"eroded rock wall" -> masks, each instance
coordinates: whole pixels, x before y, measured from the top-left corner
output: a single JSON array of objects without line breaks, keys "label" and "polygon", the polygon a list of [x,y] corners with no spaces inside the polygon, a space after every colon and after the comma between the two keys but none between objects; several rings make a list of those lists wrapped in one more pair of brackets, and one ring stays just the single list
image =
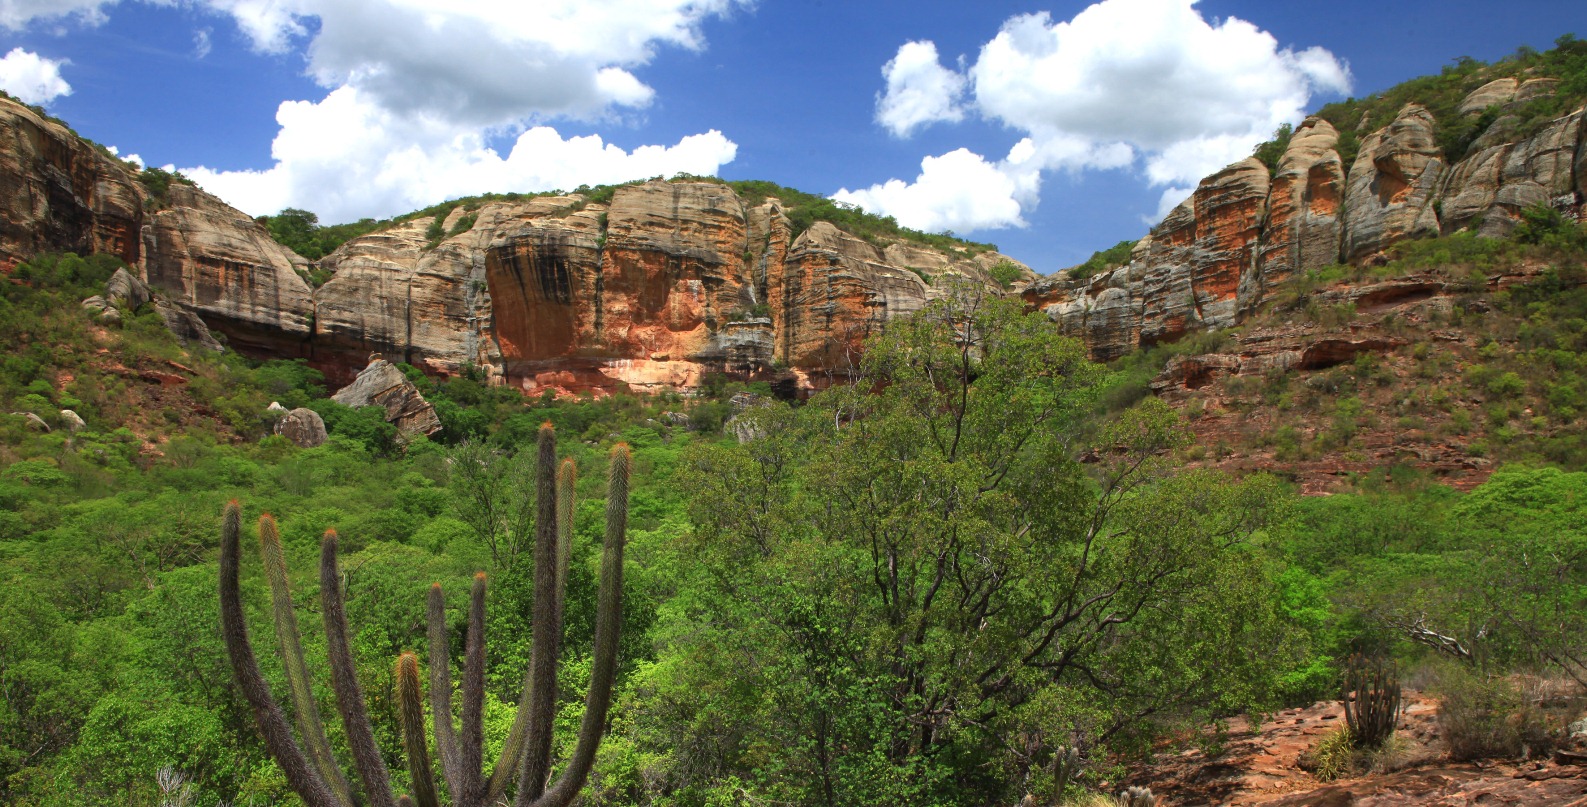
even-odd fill
[{"label": "eroded rock wall", "polygon": [[[1128,264],[1083,280],[1058,275],[1029,285],[1022,292],[1028,304],[1045,312],[1067,333],[1084,338],[1094,359],[1109,360],[1142,346],[1178,339],[1191,330],[1234,326],[1302,274],[1340,262],[1360,264],[1385,260],[1384,251],[1399,241],[1469,230],[1484,238],[1510,235],[1525,208],[1543,202],[1581,219],[1587,197],[1587,109],[1577,110],[1521,137],[1517,118],[1500,113],[1455,166],[1448,166],[1435,136],[1436,122],[1425,107],[1408,103],[1386,128],[1362,135],[1357,153],[1348,170],[1338,153],[1340,134],[1326,121],[1309,117],[1295,132],[1273,174],[1254,159],[1243,160],[1203,180],[1193,194],[1138,243]],[[1473,116],[1555,91],[1549,80],[1500,80],[1479,88],[1467,98],[1459,113]]]}]

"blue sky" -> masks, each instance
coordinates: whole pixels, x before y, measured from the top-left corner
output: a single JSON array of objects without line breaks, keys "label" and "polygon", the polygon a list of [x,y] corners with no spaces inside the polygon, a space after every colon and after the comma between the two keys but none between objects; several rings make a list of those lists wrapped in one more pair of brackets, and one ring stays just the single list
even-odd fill
[{"label": "blue sky", "polygon": [[685,171],[770,180],[895,215],[905,224],[990,241],[1042,272],[1054,272],[1122,239],[1137,237],[1205,174],[1242,155],[1276,125],[1345,95],[1363,95],[1438,69],[1460,55],[1495,60],[1525,43],[1543,50],[1565,32],[1587,37],[1587,4],[1576,0],[1396,2],[1249,2],[1242,0],[1107,0],[1097,3],[708,0],[450,0],[0,0],[0,86],[62,116],[81,133],[155,166],[177,166],[235,205],[257,215],[290,206],[314,209],[326,223],[395,214],[470,192],[546,190]]}]

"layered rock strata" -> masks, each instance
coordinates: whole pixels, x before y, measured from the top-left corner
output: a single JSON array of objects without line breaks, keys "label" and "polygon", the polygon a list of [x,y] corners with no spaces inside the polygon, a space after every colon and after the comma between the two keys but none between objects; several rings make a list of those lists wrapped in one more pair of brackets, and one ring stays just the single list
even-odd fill
[{"label": "layered rock strata", "polygon": [[442,427],[434,408],[396,366],[377,355],[352,382],[332,395],[332,401],[354,408],[377,406],[385,410],[386,420],[395,426],[401,436],[429,435],[438,432]]},{"label": "layered rock strata", "polygon": [[[1265,166],[1249,158],[1203,180],[1193,194],[1138,243],[1128,264],[1089,278],[1054,277],[1027,286],[1022,292],[1027,303],[1046,312],[1065,332],[1084,338],[1094,358],[1108,360],[1140,347],[1178,339],[1190,330],[1227,327],[1241,321],[1297,275],[1340,262],[1363,264],[1385,260],[1384,251],[1399,241],[1469,230],[1486,237],[1503,237],[1515,228],[1524,209],[1542,202],[1580,219],[1587,196],[1587,108],[1561,117],[1524,137],[1517,136],[1517,119],[1499,113],[1456,165],[1448,166],[1436,138],[1436,122],[1425,107],[1408,103],[1386,128],[1361,135],[1358,151],[1348,170],[1339,154],[1339,133],[1326,121],[1310,117],[1295,132],[1270,179]],[[1462,114],[1476,116],[1490,110],[1504,111],[1554,91],[1552,79],[1500,79],[1474,91],[1461,106]]]},{"label": "layered rock strata", "polygon": [[230,346],[257,356],[307,358],[337,385],[355,380],[373,351],[441,375],[473,371],[529,391],[619,387],[681,388],[696,385],[709,371],[776,380],[787,388],[819,386],[845,373],[863,339],[893,317],[916,310],[958,278],[994,287],[990,269],[1009,259],[994,252],[945,251],[907,242],[868,241],[821,222],[797,234],[778,198],[742,199],[728,186],[707,182],[653,182],[619,188],[602,205],[574,194],[456,208],[439,224],[444,237],[434,238],[432,219],[414,219],[349,242],[319,263],[333,278],[316,290],[306,280],[311,263],[273,241],[262,225],[194,186],[173,181],[159,200],[140,184],[135,169],[20,104],[0,100],[0,269],[47,251],[111,252],[129,263],[166,304],[161,315],[192,333],[197,320],[224,334]]}]

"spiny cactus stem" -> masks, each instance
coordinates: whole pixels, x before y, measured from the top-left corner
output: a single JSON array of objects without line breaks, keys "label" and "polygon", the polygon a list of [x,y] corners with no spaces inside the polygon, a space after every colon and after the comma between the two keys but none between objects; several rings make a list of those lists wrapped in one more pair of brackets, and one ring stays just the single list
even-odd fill
[{"label": "spiny cactus stem", "polygon": [[222,531],[219,583],[219,596],[223,636],[236,680],[250,706],[268,751],[281,767],[288,784],[310,807],[340,807],[331,790],[312,770],[310,764],[293,740],[289,725],[279,705],[272,696],[259,668],[250,644],[239,589],[241,515],[238,503],[234,499],[225,507]]},{"label": "spiny cactus stem", "polygon": [[565,458],[560,466],[557,475],[557,576],[556,583],[557,589],[555,622],[559,625],[563,624],[567,580],[571,560],[574,522],[576,465],[572,458]]},{"label": "spiny cactus stem", "polygon": [[450,669],[449,664],[449,644],[446,631],[444,594],[439,583],[433,583],[427,595],[427,630],[429,650],[430,692],[432,716],[438,756],[442,763],[443,774],[452,797],[460,802],[466,768],[461,766],[458,738],[452,722]]},{"label": "spiny cactus stem", "polygon": [[434,782],[425,729],[424,711],[417,657],[412,652],[404,652],[399,656],[396,666],[396,680],[399,720],[417,807],[439,807],[439,801]]},{"label": "spiny cactus stem", "polygon": [[286,565],[276,522],[269,514],[263,514],[259,521],[260,549],[271,591],[274,626],[292,700],[298,734],[312,764],[343,807],[353,807],[350,789],[332,753],[311,684],[292,601]]},{"label": "spiny cactus stem", "polygon": [[538,434],[536,491],[537,495],[536,541],[534,551],[534,614],[546,616],[533,626],[530,667],[533,676],[529,702],[520,704],[520,709],[528,708],[529,712],[524,758],[514,803],[516,807],[526,807],[538,800],[543,793],[550,766],[551,740],[556,694],[561,627],[555,618],[560,612],[557,602],[557,556],[556,457],[555,430],[549,422],[541,426]]},{"label": "spiny cactus stem", "polygon": [[329,529],[322,540],[320,572],[322,607],[328,654],[336,700],[356,769],[371,807],[393,807],[389,774],[374,737],[349,645],[347,622],[337,559],[337,533]]},{"label": "spiny cactus stem", "polygon": [[598,601],[594,657],[586,704],[574,753],[562,775],[536,807],[567,807],[582,788],[591,769],[602,736],[615,676],[621,621],[622,579],[631,468],[631,456],[627,445],[620,443],[611,452],[607,500],[606,527]]},{"label": "spiny cactus stem", "polygon": [[487,581],[484,571],[475,575],[472,588],[466,641],[463,684],[461,764],[463,781],[459,807],[472,807],[483,804],[485,785],[481,771],[483,759],[483,718],[486,648],[485,637],[485,604]]}]

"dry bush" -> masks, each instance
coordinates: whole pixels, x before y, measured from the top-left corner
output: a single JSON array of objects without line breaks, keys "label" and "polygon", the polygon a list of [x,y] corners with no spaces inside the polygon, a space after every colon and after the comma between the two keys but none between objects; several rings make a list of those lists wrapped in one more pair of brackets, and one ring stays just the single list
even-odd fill
[{"label": "dry bush", "polygon": [[1484,678],[1470,673],[1460,672],[1445,676],[1439,686],[1441,705],[1438,717],[1439,731],[1452,759],[1471,760],[1494,758],[1525,758],[1546,754],[1552,749],[1556,734],[1551,728],[1552,718],[1537,702],[1528,698],[1514,682],[1504,678]]}]

